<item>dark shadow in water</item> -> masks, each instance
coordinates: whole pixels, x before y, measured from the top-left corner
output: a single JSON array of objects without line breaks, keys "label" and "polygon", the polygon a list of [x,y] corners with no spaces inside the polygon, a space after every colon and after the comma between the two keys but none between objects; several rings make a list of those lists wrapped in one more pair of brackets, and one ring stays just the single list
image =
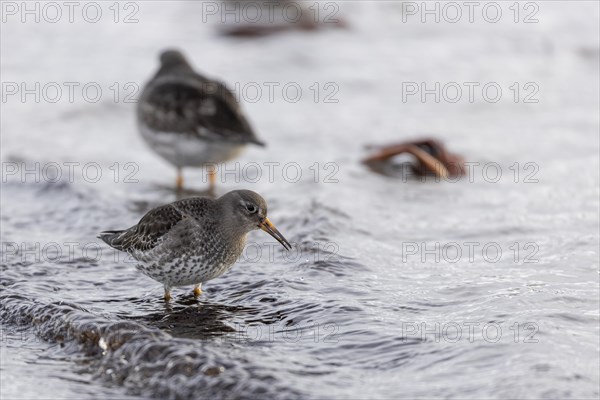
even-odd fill
[{"label": "dark shadow in water", "polygon": [[164,311],[159,311],[139,316],[132,316],[120,315],[121,318],[142,323],[147,326],[157,328],[176,337],[192,339],[210,339],[235,332],[235,328],[226,323],[237,313],[244,312],[256,313],[255,309],[247,307],[234,306],[211,303],[200,302],[192,296],[179,298],[175,303],[166,303],[162,305]]}]

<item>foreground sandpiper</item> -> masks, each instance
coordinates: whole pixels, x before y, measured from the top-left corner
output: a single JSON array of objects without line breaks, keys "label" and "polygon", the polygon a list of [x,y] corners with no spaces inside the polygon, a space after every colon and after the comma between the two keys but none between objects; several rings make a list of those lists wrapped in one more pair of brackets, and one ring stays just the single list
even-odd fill
[{"label": "foreground sandpiper", "polygon": [[267,218],[267,205],[264,199],[256,193],[248,190],[239,190],[230,192],[217,199],[198,197],[184,199],[150,210],[137,224],[125,230],[103,232],[98,236],[111,247],[128,253],[140,263],[136,266],[141,272],[164,285],[164,297],[166,301],[171,299],[171,287],[190,285],[194,285],[194,296],[200,296],[202,283],[215,278],[229,271],[241,254],[245,246],[247,234],[251,231],[261,229],[267,232],[288,250],[292,249],[291,245]]},{"label": "foreground sandpiper", "polygon": [[138,126],[142,136],[153,150],[177,168],[176,188],[181,190],[183,186],[182,167],[207,167],[209,176],[210,190],[214,189],[216,178],[216,165],[232,159],[242,151],[247,143],[265,146],[257,137],[242,112],[234,94],[222,83],[208,79],[194,71],[184,56],[177,50],[167,50],[160,55],[161,64],[158,71],[145,87],[138,102],[137,113]]}]

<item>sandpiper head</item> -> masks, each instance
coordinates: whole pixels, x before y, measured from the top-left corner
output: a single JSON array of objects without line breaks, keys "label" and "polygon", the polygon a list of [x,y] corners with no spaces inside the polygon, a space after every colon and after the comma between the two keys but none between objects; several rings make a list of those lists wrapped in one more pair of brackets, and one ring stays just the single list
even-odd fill
[{"label": "sandpiper head", "polygon": [[258,194],[249,190],[236,190],[228,193],[219,198],[219,202],[229,211],[230,219],[228,225],[246,233],[256,229],[260,229],[266,232],[274,238],[288,250],[291,250],[291,245],[270,221],[267,217],[267,205],[265,200]]},{"label": "sandpiper head", "polygon": [[174,49],[169,49],[162,52],[160,56],[161,67],[175,67],[183,65],[190,66],[187,60],[183,54],[179,51]]}]

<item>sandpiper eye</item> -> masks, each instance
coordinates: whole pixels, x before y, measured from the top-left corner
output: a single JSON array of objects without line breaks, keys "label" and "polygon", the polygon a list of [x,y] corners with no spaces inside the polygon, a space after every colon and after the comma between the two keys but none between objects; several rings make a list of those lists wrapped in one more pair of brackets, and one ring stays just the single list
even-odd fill
[{"label": "sandpiper eye", "polygon": [[257,207],[253,206],[255,205],[247,204],[246,207],[247,211],[251,213],[256,213],[258,211]]}]

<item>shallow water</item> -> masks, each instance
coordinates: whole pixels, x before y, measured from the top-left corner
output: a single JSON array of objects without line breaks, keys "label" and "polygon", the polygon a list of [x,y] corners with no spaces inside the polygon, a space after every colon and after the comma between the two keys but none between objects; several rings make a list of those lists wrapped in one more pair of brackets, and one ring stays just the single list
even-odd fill
[{"label": "shallow water", "polygon": [[[594,2],[539,2],[539,24],[514,24],[507,2],[501,23],[437,23],[402,22],[402,5],[389,2],[340,2],[348,28],[308,32],[291,32],[257,39],[229,38],[217,34],[218,24],[202,24],[199,3],[139,2],[138,24],[115,24],[109,17],[97,23],[23,23],[10,19],[2,27],[2,81],[20,83],[98,82],[104,94],[95,104],[76,92],[73,103],[65,95],[57,102],[10,96],[2,104],[2,290],[0,296],[2,328],[1,398],[38,398],[41,383],[53,398],[199,397],[231,398],[264,397],[287,398],[599,398],[599,389],[599,83],[598,4]],[[200,70],[243,88],[257,82],[265,91],[259,101],[242,104],[267,149],[249,148],[219,183],[218,194],[240,188],[254,189],[268,199],[270,218],[296,248],[288,255],[263,232],[252,233],[247,251],[231,272],[204,285],[202,298],[194,300],[190,288],[176,288],[171,306],[164,305],[161,285],[138,273],[131,260],[99,243],[98,231],[130,227],[151,207],[174,200],[172,169],[146,149],[135,129],[133,103],[125,103],[125,84],[141,85],[156,67],[156,52],[171,45],[182,48]],[[422,135],[433,135],[474,163],[471,177],[448,183],[378,175],[360,164],[367,144],[407,140]],[[402,98],[402,83],[497,82],[504,96],[494,104],[478,96],[473,103]],[[266,82],[298,83],[304,95],[294,104],[276,90],[272,103],[266,94]],[[206,185],[200,170],[186,172],[188,187],[199,193]],[[538,103],[524,103],[523,83],[536,83]],[[512,83],[521,84],[520,102],[513,102]],[[317,103],[310,88],[316,81],[321,92]],[[116,81],[121,89],[116,102],[110,88]],[[322,102],[334,87],[336,103]],[[21,175],[24,167],[35,170],[37,161],[40,173]],[[52,180],[56,162],[62,178]],[[75,163],[71,182],[67,163]],[[262,175],[255,178],[256,163]]]}]

